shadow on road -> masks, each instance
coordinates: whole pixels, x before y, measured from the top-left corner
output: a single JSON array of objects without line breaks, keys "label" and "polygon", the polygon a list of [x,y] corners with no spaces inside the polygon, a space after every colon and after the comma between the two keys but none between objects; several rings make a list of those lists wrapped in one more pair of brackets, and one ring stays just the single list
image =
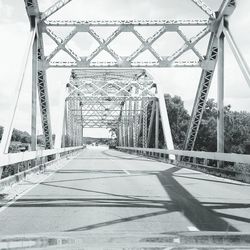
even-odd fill
[{"label": "shadow on road", "polygon": [[[122,155],[118,156],[113,154],[107,153],[111,151],[109,150],[103,150],[105,151],[101,151],[101,153],[107,156],[109,156],[105,159],[110,159],[114,160],[115,159],[126,160],[130,160],[144,162],[142,161],[151,162],[158,162],[157,160],[148,158],[143,158],[143,156],[134,155],[124,156],[120,156]],[[116,151],[115,151],[116,153],[118,152]]]},{"label": "shadow on road", "polygon": [[180,169],[174,166],[173,168],[163,171],[158,174],[157,175],[160,182],[168,194],[175,207],[184,214],[184,216],[192,222],[199,230],[204,231],[238,231],[237,229],[224,220],[215,212],[210,208],[204,206],[182,186],[174,179],[173,174]]},{"label": "shadow on road", "polygon": [[[74,191],[76,191],[77,198],[58,197],[47,199],[40,198],[34,199],[19,199],[10,206],[13,207],[87,207],[91,209],[91,207],[110,207],[125,208],[129,207],[134,208],[146,208],[159,209],[162,211],[147,213],[136,216],[132,216],[89,225],[84,225],[81,227],[67,229],[66,231],[84,231],[108,226],[119,223],[123,223],[140,219],[150,217],[166,214],[177,211],[184,215],[195,227],[202,231],[239,231],[235,227],[228,223],[224,218],[232,219],[241,222],[250,223],[250,219],[239,216],[226,214],[214,211],[216,209],[250,208],[250,204],[206,202],[202,203],[183,187],[175,178],[178,177],[177,172],[181,168],[173,166],[163,171],[134,171],[146,175],[152,175],[157,176],[159,182],[169,196],[170,200],[155,199],[155,197],[147,196],[136,196],[124,194],[118,194],[114,192],[104,192],[99,190],[79,188],[79,182],[77,187],[63,183],[68,181],[72,182],[77,181],[82,181],[89,178],[81,178],[42,182],[40,185],[55,189],[66,189],[72,191],[72,197],[74,197]],[[121,175],[121,170],[103,170],[93,169],[89,170],[73,169],[61,169],[56,174],[62,174],[77,173],[77,178],[91,173],[116,174],[112,176],[92,177],[96,179],[124,177],[128,178],[136,175]],[[79,190],[84,198],[79,197]],[[120,158],[120,156],[113,155],[111,156]],[[195,178],[190,176],[186,176],[186,178]],[[87,194],[91,198],[85,198]],[[56,182],[62,182],[57,185]],[[210,181],[212,186],[213,180]]]},{"label": "shadow on road", "polygon": [[29,199],[30,198],[22,199],[18,199],[15,203],[10,206],[14,207],[119,207],[142,208],[158,208],[167,209],[175,212],[175,209],[170,201],[160,200],[154,200],[139,198],[141,197],[131,199],[121,196],[122,197],[117,199],[113,198],[39,198],[33,199],[35,198]]},{"label": "shadow on road", "polygon": [[64,231],[66,232],[79,231],[85,231],[94,229],[98,228],[112,225],[120,223],[128,222],[133,221],[140,219],[142,219],[150,217],[157,216],[170,213],[170,211],[167,211],[165,210],[163,211],[148,213],[140,215],[123,218],[110,221],[99,223],[91,225],[75,228],[68,230]]},{"label": "shadow on road", "polygon": [[242,183],[231,182],[218,180],[212,179],[207,179],[199,177],[185,176],[185,174],[181,173],[182,174],[177,174],[173,176],[180,178],[178,177],[183,178],[197,180],[199,180],[209,182],[221,183],[231,185],[242,186],[249,187],[250,189],[250,185]]},{"label": "shadow on road", "polygon": [[[66,169],[64,170],[57,170],[56,173],[59,174],[73,174],[77,173],[82,174],[123,174],[125,173],[124,170],[111,170],[93,169],[83,169],[85,170],[77,169]],[[154,174],[158,171],[142,170],[129,170],[130,173],[137,174],[150,174],[150,173]]]}]

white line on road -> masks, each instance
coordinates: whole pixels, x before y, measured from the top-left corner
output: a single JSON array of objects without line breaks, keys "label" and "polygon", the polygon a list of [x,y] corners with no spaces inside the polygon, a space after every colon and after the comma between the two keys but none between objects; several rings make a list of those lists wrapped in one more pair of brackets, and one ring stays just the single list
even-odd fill
[{"label": "white line on road", "polygon": [[[125,169],[121,168],[123,172],[124,172],[128,175],[132,175],[129,173],[130,172]],[[116,165],[120,168],[119,164],[116,163],[118,162],[115,162],[111,157],[110,160],[114,162],[116,164],[118,164]]]},{"label": "white line on road", "polygon": [[189,226],[188,229],[190,231],[199,231],[199,229],[193,226]]},{"label": "white line on road", "polygon": [[0,213],[4,211],[7,208],[14,203],[24,195],[37,186],[42,182],[53,174],[55,173],[52,173],[39,180],[39,182],[33,185],[29,188],[24,191],[20,194],[16,196],[15,197],[0,208]]},{"label": "white line on road", "polygon": [[130,174],[127,170],[123,169],[123,170],[127,175],[131,175]]},{"label": "white line on road", "polygon": [[[0,213],[4,211],[7,208],[14,203],[23,196],[37,186],[51,176],[56,172],[53,172],[48,175],[44,176],[44,178],[41,178],[38,182],[34,184],[29,188],[22,192],[18,195],[17,195],[0,208]],[[57,169],[56,170],[56,171],[66,166],[69,162],[69,160],[67,160]],[[74,156],[69,159],[71,160],[78,156],[78,154]],[[19,183],[16,184],[19,185]]]}]

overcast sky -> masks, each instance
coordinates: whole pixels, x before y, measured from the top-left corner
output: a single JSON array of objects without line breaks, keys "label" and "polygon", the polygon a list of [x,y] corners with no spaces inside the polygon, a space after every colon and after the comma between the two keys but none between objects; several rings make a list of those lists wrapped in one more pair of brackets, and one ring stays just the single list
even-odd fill
[{"label": "overcast sky", "polygon": [[[204,19],[208,17],[189,0],[83,0],[74,0],[49,19],[78,19],[80,20],[89,19],[95,20],[102,19],[108,20],[117,19]],[[1,63],[0,72],[0,125],[5,125],[11,106],[15,99],[19,74],[23,60],[24,51],[26,46],[29,33],[29,23],[25,11],[23,0],[0,0],[0,35],[1,33],[0,46]],[[165,69],[149,69],[150,72],[158,83],[161,84],[165,92],[174,95],[180,95],[185,102],[185,106],[190,113],[192,108],[201,70],[192,68],[180,69],[169,68]],[[226,55],[225,68],[226,72],[225,83],[225,104],[231,104],[233,110],[245,110],[250,111],[250,89],[245,81],[233,56],[227,44],[226,45]],[[250,17],[249,13],[250,7],[250,0],[237,0],[238,4],[236,10],[230,18],[230,27],[235,39],[247,62],[250,66]],[[52,123],[53,129],[55,128],[56,120],[57,106],[59,102],[58,94],[60,89],[69,79],[70,70],[48,69],[48,82]],[[31,65],[29,65],[27,72],[14,127],[30,132],[31,76]],[[95,49],[97,45],[94,40],[84,34],[80,34],[72,40],[70,46],[81,55]],[[113,43],[111,47],[121,53],[129,52],[135,46],[137,41],[132,37],[121,37]],[[164,55],[163,50],[166,48],[171,52],[179,41],[177,37],[169,35],[167,39],[159,41],[155,48]],[[42,12],[56,1],[53,0],[38,0]],[[216,10],[220,4],[220,0],[204,0],[210,7]],[[209,97],[216,99],[216,73],[210,91]],[[53,43],[46,38],[45,48],[47,54],[53,50]],[[96,136],[107,135],[103,134],[103,130],[88,130],[88,135]],[[141,34],[147,38],[154,30],[145,30],[141,29]],[[199,49],[204,52],[204,46],[206,38],[204,42],[200,44]],[[191,31],[186,30],[187,35],[191,35]],[[41,133],[41,126],[38,126],[38,132]],[[108,35],[110,31],[99,34]],[[62,32],[62,36],[67,34]]]}]

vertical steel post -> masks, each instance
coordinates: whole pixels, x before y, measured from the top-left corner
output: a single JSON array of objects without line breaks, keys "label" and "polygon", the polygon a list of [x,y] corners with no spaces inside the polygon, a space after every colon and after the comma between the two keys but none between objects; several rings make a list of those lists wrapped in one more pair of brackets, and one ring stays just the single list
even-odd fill
[{"label": "vertical steel post", "polygon": [[[77,139],[78,141],[78,128],[77,124],[75,124],[75,128],[74,129],[75,133],[74,136],[75,134],[74,141],[74,146],[77,146],[78,142]],[[76,122],[76,121],[75,120],[75,122]]]},{"label": "vertical steel post", "polygon": [[149,148],[150,146],[150,141],[152,133],[153,124],[155,113],[155,100],[153,100],[152,103],[152,108],[151,113],[149,126],[147,138],[147,144]]},{"label": "vertical steel post", "polygon": [[72,146],[72,138],[73,140],[72,131],[73,133],[72,128],[72,115],[71,113],[72,101],[69,99],[67,103],[68,103],[67,107],[68,115],[68,124],[67,122],[68,126],[67,126],[68,128],[69,142],[69,146]]},{"label": "vertical steel post", "polygon": [[[77,139],[78,133],[77,129],[78,131],[77,120],[77,111],[73,111],[73,125],[74,141],[74,146],[77,146]],[[77,110],[77,107],[76,102],[77,102],[74,98],[74,101],[73,110]]]},{"label": "vertical steel post", "polygon": [[77,130],[75,122],[75,119],[73,122],[73,146],[76,146]]},{"label": "vertical steel post", "polygon": [[141,141],[140,144],[139,146],[139,140],[142,131],[142,127],[143,111],[143,98],[140,103],[140,111],[138,117],[138,124],[137,139],[137,144],[138,146],[142,147]]},{"label": "vertical steel post", "polygon": [[75,146],[78,146],[79,138],[79,127],[77,123],[76,125],[75,129],[76,127],[75,132],[76,130],[75,135],[76,133],[75,142]]},{"label": "vertical steel post", "polygon": [[127,147],[127,140],[126,131],[127,133],[126,128],[126,122],[125,111],[124,113],[123,116],[124,114],[123,121],[123,139],[124,147]]},{"label": "vertical steel post", "polygon": [[66,145],[65,140],[65,135],[67,134],[66,130],[67,132],[67,113],[66,106],[67,108],[66,102],[65,100],[64,110],[64,114],[63,125],[62,140],[62,147],[64,148],[66,146],[65,143]]},{"label": "vertical steel post", "polygon": [[73,123],[74,125],[73,117],[73,113],[72,115],[73,111],[72,112],[73,108],[73,101],[71,98],[68,102],[68,113],[69,111],[68,115],[69,132],[70,146],[74,146],[74,130]]},{"label": "vertical steel post", "polygon": [[125,116],[124,118],[125,110],[125,103],[122,108],[121,122],[122,134],[122,141],[123,147],[126,147],[126,142],[125,133],[126,135],[125,130]]},{"label": "vertical steel post", "polygon": [[81,134],[80,126],[81,127],[78,123],[77,130],[77,144],[75,145],[80,146],[81,140],[80,135],[81,137],[80,133]]},{"label": "vertical steel post", "polygon": [[[158,87],[158,91],[159,107],[161,118],[162,125],[165,142],[167,149],[172,150],[174,149],[174,147],[171,130],[169,121],[167,109],[165,101],[164,92],[161,90],[159,84]],[[169,159],[174,160],[175,160],[175,156],[173,155],[169,155]]]},{"label": "vertical steel post", "polygon": [[128,109],[127,102],[126,100],[124,107],[125,107],[124,118],[124,122],[125,138],[125,145],[127,148],[128,144],[128,123],[129,125],[128,120]]},{"label": "vertical steel post", "polygon": [[38,44],[37,35],[35,35],[33,43],[32,54],[32,98],[31,103],[32,101],[31,116],[31,149],[32,151],[36,151],[37,149],[37,86],[38,66]]},{"label": "vertical steel post", "polygon": [[70,141],[69,137],[70,139],[69,125],[69,121],[68,106],[68,100],[66,100],[65,103],[65,147],[69,147],[70,145]]},{"label": "vertical steel post", "polygon": [[48,92],[47,77],[47,69],[44,65],[45,58],[42,31],[42,26],[40,23],[38,26],[38,87],[37,85],[38,91],[38,96],[40,107],[40,111],[42,127],[44,137],[45,141],[45,149],[52,149],[53,147],[52,131],[50,113],[49,96]]},{"label": "vertical steel post", "polygon": [[117,131],[118,131],[117,134],[117,146],[121,146],[121,142],[120,139],[121,141],[120,134],[120,126],[118,122]]},{"label": "vertical steel post", "polygon": [[129,98],[128,109],[128,146],[131,147],[133,146],[133,134],[132,125],[133,127],[132,120],[132,100],[133,99]]},{"label": "vertical steel post", "polygon": [[218,70],[217,89],[217,107],[218,111],[217,120],[217,152],[225,153],[224,152],[224,35],[225,34],[221,33],[219,40],[218,62]]},{"label": "vertical steel post", "polygon": [[165,141],[167,148],[170,150],[174,149],[174,148],[171,131],[168,115],[165,101],[164,94],[160,93],[162,94],[159,94],[159,103],[161,118],[163,130]]},{"label": "vertical steel post", "polygon": [[155,108],[156,108],[155,119],[155,148],[159,148],[159,104],[158,99],[156,99]]},{"label": "vertical steel post", "polygon": [[120,126],[120,146],[124,147],[122,146],[124,146],[123,133],[123,126],[122,119],[121,117]]},{"label": "vertical steel post", "polygon": [[138,100],[135,100],[134,103],[134,125],[133,134],[134,138],[133,139],[133,144],[134,142],[133,146],[136,147],[138,146],[138,129],[139,115],[138,108],[139,110],[139,105]]},{"label": "vertical steel post", "polygon": [[148,144],[147,146],[147,107],[148,101],[144,98],[143,97],[143,101],[142,110],[143,108],[142,121],[143,125],[142,130],[142,146],[143,148],[147,148]]},{"label": "vertical steel post", "polygon": [[[74,118],[73,122],[74,120],[74,133],[75,131],[74,136],[74,146],[77,146],[78,134],[78,126],[77,121],[78,123],[77,118],[77,116],[78,112],[76,111],[74,111],[73,116],[74,114],[73,118]],[[77,106],[78,102],[78,98],[76,101],[74,98],[74,110],[77,110],[78,108],[78,104]]]},{"label": "vertical steel post", "polygon": [[81,114],[81,127],[80,125],[81,133],[80,134],[81,138],[80,143],[81,141],[81,146],[83,146],[83,113],[82,106],[82,102],[80,102]]},{"label": "vertical steel post", "polygon": [[129,138],[128,128],[129,124],[128,117],[128,103],[126,99],[125,108],[125,127],[124,125],[125,131],[125,135],[126,147],[130,146],[129,145],[128,142],[129,144],[129,140],[128,136]]},{"label": "vertical steel post", "polygon": [[123,125],[121,120],[120,128],[121,142],[121,146],[124,146],[124,142],[123,133]]}]

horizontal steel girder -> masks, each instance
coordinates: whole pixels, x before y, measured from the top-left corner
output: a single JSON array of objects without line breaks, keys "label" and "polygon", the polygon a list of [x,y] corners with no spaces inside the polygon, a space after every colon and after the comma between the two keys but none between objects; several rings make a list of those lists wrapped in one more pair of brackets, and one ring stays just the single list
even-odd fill
[{"label": "horizontal steel girder", "polygon": [[209,20],[205,20],[199,19],[201,20],[193,19],[189,19],[185,20],[47,20],[43,23],[47,26],[59,26],[63,27],[72,26],[79,26],[83,27],[96,26],[102,26],[100,27],[111,26],[129,25],[138,26],[190,26],[205,26],[210,24],[212,22]]},{"label": "horizontal steel girder", "polygon": [[[91,23],[95,26],[92,21],[81,22],[81,24],[75,25],[72,31],[64,38],[62,38],[54,31],[50,21],[40,23],[44,34],[45,33],[58,45],[46,58],[43,64],[44,68],[54,67],[85,68],[111,67],[122,68],[145,67],[199,67],[206,68],[206,61],[204,57],[195,46],[201,40],[210,32],[214,22],[201,20],[191,21],[170,20],[170,21],[165,20],[163,21],[159,21],[145,22],[145,25],[150,27],[159,26],[158,30],[151,36],[147,38],[143,37],[136,28],[144,25],[139,21],[133,21],[132,23],[124,21],[116,21],[111,25],[117,26],[114,32],[109,37],[104,39],[92,28]],[[70,48],[68,44],[75,35],[82,32],[86,33],[99,43],[98,47],[88,55],[79,55]],[[160,54],[152,47],[158,39],[168,32],[175,33],[179,38],[183,40],[183,45],[175,50],[174,52],[168,55]],[[133,52],[123,56],[112,49],[112,42],[116,40],[122,33],[131,34],[142,44],[138,47],[131,48]],[[180,27],[185,25],[186,26],[200,26],[201,30],[196,35],[189,37],[182,31]],[[103,51],[107,52],[113,59],[106,61],[101,61],[96,57]],[[52,59],[62,50],[69,55],[70,59],[66,61],[62,59]],[[189,50],[194,53],[194,59],[181,59],[182,55]],[[152,59],[148,60],[143,59],[139,59],[140,57],[146,50],[152,55]],[[104,21],[100,23],[103,28],[111,26]],[[96,26],[98,26],[99,22],[96,22]]]}]

